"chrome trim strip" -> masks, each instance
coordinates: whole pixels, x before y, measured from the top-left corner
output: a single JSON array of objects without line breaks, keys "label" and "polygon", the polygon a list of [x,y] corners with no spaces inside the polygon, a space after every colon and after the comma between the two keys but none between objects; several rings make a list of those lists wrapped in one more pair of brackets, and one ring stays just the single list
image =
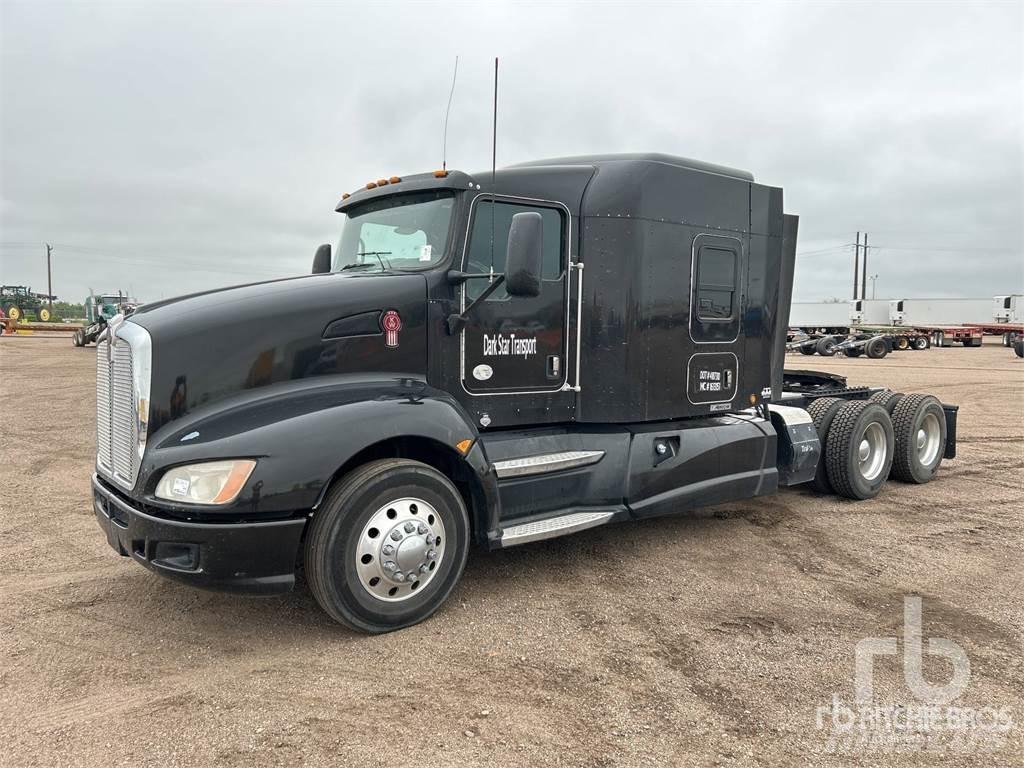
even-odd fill
[{"label": "chrome trim strip", "polygon": [[616,514],[612,511],[601,511],[599,512],[584,512],[572,513],[558,517],[515,525],[504,529],[500,541],[503,547],[513,546],[535,541],[557,537],[599,526],[608,522]]},{"label": "chrome trim strip", "polygon": [[493,466],[499,479],[528,476],[553,472],[590,465],[598,462],[605,456],[605,451],[592,450],[588,451],[568,451],[536,455],[494,462]]},{"label": "chrome trim strip", "polygon": [[584,262],[577,261],[574,265],[577,276],[577,297],[576,330],[575,369],[575,383],[574,392],[581,392],[581,374],[580,370],[581,356],[582,310],[583,288]]}]

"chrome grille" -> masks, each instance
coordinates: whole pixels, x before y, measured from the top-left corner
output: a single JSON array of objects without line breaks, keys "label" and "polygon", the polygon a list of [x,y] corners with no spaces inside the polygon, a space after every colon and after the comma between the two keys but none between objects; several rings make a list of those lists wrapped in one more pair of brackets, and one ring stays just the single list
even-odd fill
[{"label": "chrome grille", "polygon": [[113,349],[108,363],[108,343],[105,339],[97,344],[97,456],[100,469],[126,487],[134,487],[139,467],[138,442],[138,426],[139,422],[133,384],[133,371],[132,350],[126,339],[119,338]]}]

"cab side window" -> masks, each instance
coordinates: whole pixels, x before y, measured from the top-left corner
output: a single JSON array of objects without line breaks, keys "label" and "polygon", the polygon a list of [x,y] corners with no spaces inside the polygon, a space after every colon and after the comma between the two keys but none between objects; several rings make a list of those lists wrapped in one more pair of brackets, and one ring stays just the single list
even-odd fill
[{"label": "cab side window", "polygon": [[[559,280],[564,268],[564,212],[556,208],[504,202],[494,202],[481,199],[474,207],[465,270],[474,273],[490,273],[493,264],[493,273],[503,273],[505,268],[507,242],[512,218],[516,213],[535,212],[541,214],[543,222],[543,255],[542,280]],[[466,283],[467,299],[473,300],[487,288],[488,281],[484,279],[474,279]],[[500,287],[486,299],[492,301],[508,299],[508,294]]]},{"label": "cab side window", "polygon": [[692,291],[691,320],[691,337],[696,342],[732,342],[737,336],[739,328],[740,276],[740,245],[731,239],[701,234],[696,243]]}]

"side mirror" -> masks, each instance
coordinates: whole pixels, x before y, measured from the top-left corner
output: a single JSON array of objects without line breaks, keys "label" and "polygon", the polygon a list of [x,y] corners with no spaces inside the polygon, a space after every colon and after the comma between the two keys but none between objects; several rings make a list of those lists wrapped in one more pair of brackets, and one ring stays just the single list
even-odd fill
[{"label": "side mirror", "polygon": [[541,214],[536,212],[516,213],[512,218],[508,237],[505,273],[505,290],[510,296],[535,297],[540,294],[543,257],[543,222]]},{"label": "side mirror", "polygon": [[312,266],[312,274],[320,274],[330,272],[331,268],[332,254],[331,244],[323,244],[318,247],[315,253]]}]

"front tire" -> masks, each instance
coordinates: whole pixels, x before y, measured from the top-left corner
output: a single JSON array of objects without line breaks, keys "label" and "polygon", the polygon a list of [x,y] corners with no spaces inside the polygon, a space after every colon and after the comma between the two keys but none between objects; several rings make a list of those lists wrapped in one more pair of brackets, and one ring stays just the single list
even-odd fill
[{"label": "front tire", "polygon": [[352,629],[372,633],[382,633],[413,625],[429,617],[445,602],[463,572],[468,554],[470,534],[469,518],[463,499],[447,477],[428,465],[407,459],[386,459],[363,465],[334,484],[310,525],[305,552],[305,571],[313,597],[329,616]]}]

